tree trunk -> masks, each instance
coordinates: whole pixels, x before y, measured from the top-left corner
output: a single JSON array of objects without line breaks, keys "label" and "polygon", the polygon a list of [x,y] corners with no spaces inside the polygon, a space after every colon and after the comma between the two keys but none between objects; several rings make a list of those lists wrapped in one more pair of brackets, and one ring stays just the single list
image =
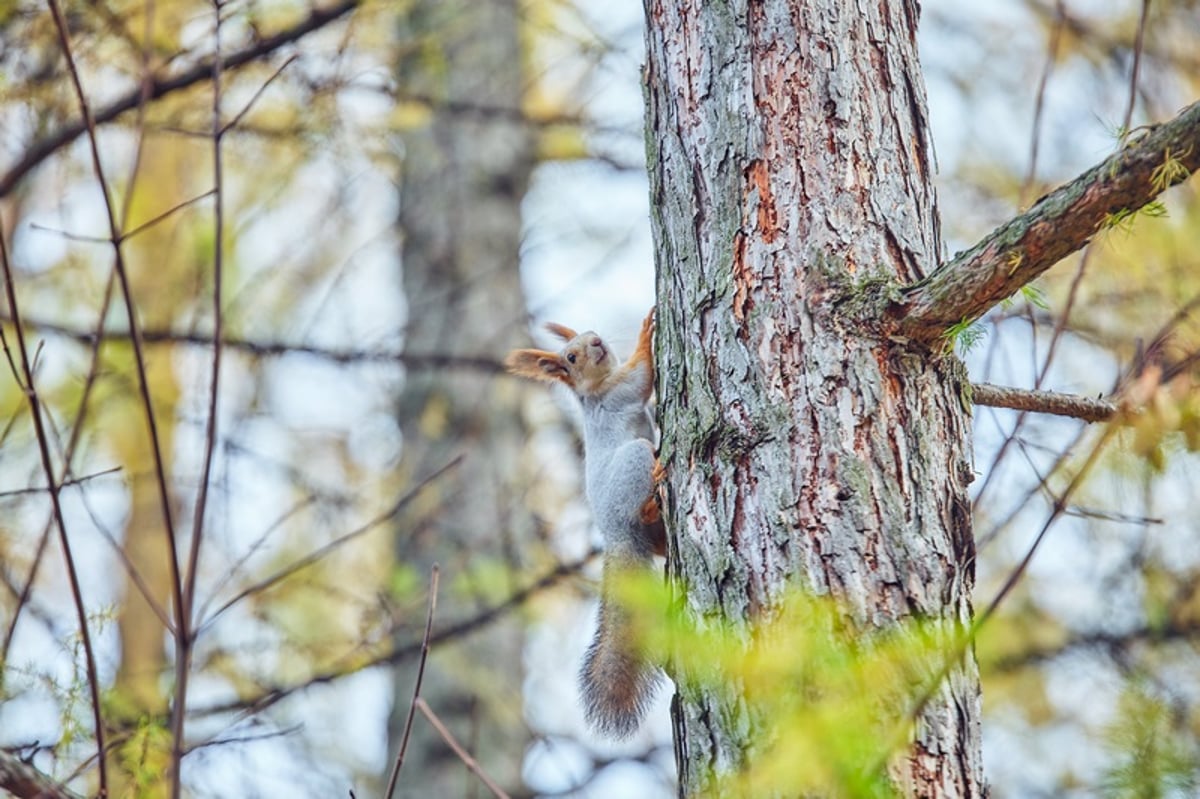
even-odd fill
[{"label": "tree trunk", "polygon": [[[940,245],[924,89],[916,51],[917,2],[823,0],[712,3],[647,0],[648,148],[659,295],[658,328],[662,456],[669,470],[666,515],[674,541],[669,566],[685,589],[684,610],[696,620],[720,616],[738,624],[768,615],[792,586],[835,598],[854,628],[887,628],[908,617],[930,620],[952,638],[970,623],[974,554],[966,487],[972,478],[969,423],[962,368],[952,357],[917,349],[889,335],[880,311],[896,285],[917,280],[936,266]],[[922,709],[907,749],[887,769],[898,790],[913,796],[981,796],[980,695],[975,658],[968,652]],[[711,793],[720,774],[741,770],[751,762],[760,725],[734,680],[717,693],[680,676],[676,720],[681,795]]]},{"label": "tree trunk", "polygon": [[[116,768],[109,771],[111,796],[153,799],[170,795],[170,742],[159,725],[167,725],[168,695],[164,693],[163,677],[169,670],[166,631],[160,618],[127,573],[123,573],[123,597],[117,613],[121,656],[109,703],[108,720],[125,735],[114,735]],[[99,403],[96,427],[104,432],[108,446],[115,452],[128,482],[130,507],[123,538],[126,557],[161,611],[174,621],[171,556],[145,413],[132,385],[119,402]],[[190,290],[202,265],[182,256],[163,260],[164,252],[196,252],[183,246],[191,230],[187,222],[178,218],[164,221],[124,244],[139,316],[146,329],[168,329],[191,303]],[[143,145],[141,180],[132,200],[131,219],[147,214],[147,208],[184,201],[195,187],[188,185],[203,161],[196,148],[183,148],[152,139]],[[172,348],[163,348],[147,356],[146,375],[155,404],[158,438],[173,502],[174,433],[182,394]],[[178,503],[172,509],[176,530],[180,530]],[[122,357],[132,364],[132,350],[124,346]]]},{"label": "tree trunk", "polygon": [[[518,272],[522,203],[533,162],[531,137],[520,112],[524,81],[517,9],[513,1],[423,0],[408,7],[401,23],[405,54],[395,66],[401,102],[428,103],[428,118],[403,132],[400,226],[406,307],[405,348],[411,353],[502,357],[515,341],[523,339],[527,316]],[[464,462],[430,487],[419,511],[400,519],[395,541],[397,563],[426,577],[433,562],[440,562],[443,578],[435,622],[439,627],[476,612],[484,600],[461,588],[471,570],[488,563],[505,563],[517,574],[518,560],[531,544],[533,520],[519,499],[527,489],[519,464],[527,439],[521,412],[525,388],[511,378],[438,370],[407,373],[398,409],[404,435],[403,474],[414,483],[461,455]],[[504,786],[518,785],[529,733],[522,714],[523,638],[520,620],[510,618],[432,653],[421,694],[489,775]],[[398,796],[466,796],[477,790],[477,780],[423,719],[417,718],[400,777]],[[414,668],[400,668],[396,675],[389,748],[394,759],[413,691]],[[419,638],[424,619],[417,616],[398,634],[404,644]]]}]

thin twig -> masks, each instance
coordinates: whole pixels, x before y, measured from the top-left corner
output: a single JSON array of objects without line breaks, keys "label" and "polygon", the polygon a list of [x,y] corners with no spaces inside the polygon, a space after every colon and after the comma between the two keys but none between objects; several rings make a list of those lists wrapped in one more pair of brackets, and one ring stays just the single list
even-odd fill
[{"label": "thin twig", "polygon": [[107,236],[96,236],[77,233],[63,229],[42,224],[32,221],[29,225],[29,229],[34,231],[56,235],[66,240],[80,243],[104,245],[108,246],[111,242]]},{"label": "thin twig", "polygon": [[[290,342],[227,337],[221,343],[226,350],[234,350],[256,358],[281,357],[289,355],[303,355],[340,364],[396,363],[412,369],[442,370],[455,369],[479,372],[485,374],[499,374],[504,372],[503,363],[495,357],[428,353],[414,353],[373,349],[335,349]],[[150,328],[139,331],[143,345],[169,344],[202,347],[214,347],[214,340],[211,335],[190,331],[184,332]],[[99,336],[94,330],[84,330],[40,319],[26,319],[25,324],[30,329],[60,335],[80,343],[95,345]],[[132,340],[129,330],[105,329],[102,334],[104,339],[123,342]],[[1,310],[0,321],[12,321]]]},{"label": "thin twig", "polygon": [[[349,668],[336,669],[313,675],[298,683],[266,689],[262,694],[192,711],[195,715],[205,717],[224,713],[245,712],[260,712],[297,692],[319,684],[327,684],[368,668],[397,664],[419,653],[422,645],[418,643],[398,647],[364,661],[357,661]],[[593,548],[580,559],[558,565],[527,586],[510,594],[507,598],[469,618],[441,629],[430,637],[430,644],[434,646],[456,640],[485,627],[511,610],[522,605],[532,597],[568,576],[576,574],[589,562],[599,554],[599,549]]]},{"label": "thin twig", "polygon": [[198,743],[188,748],[188,752],[196,751],[201,749],[236,744],[241,744],[257,742],[295,735],[304,729],[304,723],[297,723],[284,728],[267,732],[243,735],[220,737],[215,737]]},{"label": "thin twig", "polygon": [[[81,484],[98,478],[117,474],[122,471],[122,467],[117,466],[82,476],[58,481],[58,489]],[[51,489],[43,486],[34,486],[20,489],[0,490],[0,499],[45,492]]]},{"label": "thin twig", "polygon": [[73,56],[66,24],[58,0],[47,0],[53,16],[60,43],[87,131],[93,167],[103,197],[114,250],[114,266],[126,308],[127,321],[130,332],[142,403],[148,426],[160,503],[170,555],[170,567],[172,587],[174,594],[177,640],[187,639],[188,627],[182,600],[182,584],[175,532],[165,466],[149,384],[133,294],[120,243],[121,232],[100,156],[98,138],[90,109]]},{"label": "thin twig", "polygon": [[80,499],[98,533],[105,539],[118,559],[129,578],[147,605],[162,624],[167,633],[174,636],[175,632],[174,623],[130,557],[124,546],[112,534],[94,511],[86,495],[81,495]]},{"label": "thin twig", "polygon": [[125,230],[133,210],[135,190],[142,166],[145,152],[145,122],[152,84],[152,65],[156,9],[153,0],[146,0],[143,23],[142,39],[140,51],[140,88],[134,126],[136,144],[132,161],[126,181],[126,190],[120,218],[120,228]]},{"label": "thin twig", "polygon": [[[100,354],[103,341],[103,329],[113,295],[116,269],[110,271],[102,298],[101,307],[98,313],[94,336],[91,343],[91,352],[88,371],[76,412],[67,446],[63,454],[61,474],[63,480],[70,476],[75,452],[81,439],[92,393],[100,372]],[[0,652],[0,662],[6,662],[24,606],[29,600],[53,527],[53,513],[51,512],[44,525],[29,570],[28,575],[12,614]]]},{"label": "thin twig", "polygon": [[414,703],[447,744],[472,773],[478,777],[497,799],[510,799],[509,795],[486,773],[480,765],[466,750],[461,747],[450,732],[422,698],[417,698]]},{"label": "thin twig", "polygon": [[[52,463],[48,438],[34,381],[34,372],[28,355],[5,237],[0,228],[0,264],[3,268],[9,311],[13,318],[19,358],[24,378],[22,388],[29,403],[45,478],[48,486],[55,520],[57,525],[71,592],[79,626],[80,638],[84,650],[86,675],[90,694],[98,756],[98,774],[101,797],[106,797],[108,788],[106,763],[104,755],[104,730],[101,709],[101,693],[87,617],[80,584],[66,529],[59,494],[60,489]],[[18,384],[22,383],[20,375],[14,372]],[[7,340],[3,343],[7,351]]]},{"label": "thin twig", "polygon": [[393,796],[408,743],[416,710],[416,704],[420,696],[420,691],[428,655],[432,626],[436,605],[439,577],[439,566],[435,563],[431,568],[430,589],[430,597],[425,629],[422,641],[421,653],[411,703],[398,749],[395,762],[390,774],[384,798],[389,799]]},{"label": "thin twig", "polygon": [[[240,112],[233,117],[228,123],[219,128],[218,136],[222,136],[230,130],[234,129],[249,112],[266,90],[298,56],[294,54],[283,61],[280,65],[255,92]],[[218,64],[214,62],[214,84],[219,82]]]},{"label": "thin twig", "polygon": [[1010,511],[1006,517],[996,523],[985,533],[976,533],[976,556],[995,540],[1005,529],[1017,519],[1030,500],[1040,492],[1052,498],[1053,492],[1049,485],[1049,477],[1057,473],[1060,468],[1069,461],[1078,446],[1087,434],[1087,427],[1080,427],[1073,439],[1060,449],[1053,463],[1043,473],[1027,454],[1022,445],[1022,453],[1026,455],[1027,465],[1037,479],[1036,483],[1025,492],[1024,496],[1012,503]]},{"label": "thin twig", "polygon": [[239,592],[220,606],[200,624],[200,628],[207,628],[224,612],[247,597],[261,592],[302,570],[313,565],[350,541],[367,533],[395,516],[426,487],[462,462],[464,455],[458,455],[418,483],[389,508],[359,527],[318,548],[314,551]]},{"label": "thin twig", "polygon": [[1072,311],[1077,300],[1084,276],[1087,271],[1092,251],[1092,245],[1090,241],[1083,249],[1080,256],[1078,265],[1068,290],[1067,298],[1062,311],[1058,316],[1049,342],[1044,362],[1035,380],[1035,388],[1041,388],[1049,372],[1056,351],[1069,322]]},{"label": "thin twig", "polygon": [[1132,70],[1131,70],[1128,101],[1121,128],[1121,143],[1123,147],[1131,132],[1132,118],[1136,101],[1140,67],[1144,46],[1144,36],[1149,12],[1150,0],[1143,0],[1135,39]]},{"label": "thin twig", "polygon": [[205,199],[213,195],[217,189],[211,189],[193,197],[182,201],[163,212],[133,228],[127,230],[123,233],[122,241],[127,241],[169,218],[181,210]]},{"label": "thin twig", "polygon": [[319,500],[316,496],[309,494],[295,503],[277,517],[239,557],[228,567],[223,570],[223,576],[211,590],[210,594],[193,613],[193,620],[208,618],[208,607],[231,580],[237,577],[250,558],[258,552],[269,537],[295,515]]},{"label": "thin twig", "polygon": [[215,447],[219,392],[223,326],[222,303],[224,228],[223,201],[222,139],[224,130],[221,117],[222,83],[221,0],[213,0],[214,16],[214,53],[212,67],[212,134],[214,218],[213,294],[212,298],[213,326],[213,342],[203,461],[193,518],[187,566],[184,572],[183,605],[181,616],[184,620],[176,649],[176,677],[172,745],[171,799],[180,799],[182,760],[185,753],[184,742],[185,709],[192,649],[195,639],[192,630],[192,615]]},{"label": "thin twig", "polygon": [[1021,209],[1026,206],[1034,184],[1039,151],[1041,125],[1046,91],[1049,79],[1057,59],[1065,18],[1062,0],[1055,0],[1055,18],[1047,46],[1047,54],[1036,92],[1034,114],[1031,134],[1030,157],[1026,175],[1019,194],[1018,204]]},{"label": "thin twig", "polygon": [[1035,553],[1051,527],[1066,510],[1068,500],[1082,483],[1098,460],[1106,445],[1119,429],[1119,425],[1108,425],[1089,453],[1087,458],[1063,491],[1057,497],[1049,515],[1022,559],[1009,575],[1002,586],[982,613],[977,616],[972,633],[972,640],[977,636],[979,630],[990,618],[1024,574]]}]

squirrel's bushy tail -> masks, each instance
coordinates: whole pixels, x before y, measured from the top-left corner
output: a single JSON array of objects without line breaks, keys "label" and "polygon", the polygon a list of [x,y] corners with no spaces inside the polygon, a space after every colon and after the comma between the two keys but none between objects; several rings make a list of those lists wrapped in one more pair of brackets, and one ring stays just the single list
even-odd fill
[{"label": "squirrel's bushy tail", "polygon": [[601,600],[597,633],[585,656],[580,675],[580,682],[587,721],[598,732],[617,739],[627,738],[635,732],[650,702],[659,679],[659,670],[647,659],[646,654],[639,645],[627,611],[606,597]]}]

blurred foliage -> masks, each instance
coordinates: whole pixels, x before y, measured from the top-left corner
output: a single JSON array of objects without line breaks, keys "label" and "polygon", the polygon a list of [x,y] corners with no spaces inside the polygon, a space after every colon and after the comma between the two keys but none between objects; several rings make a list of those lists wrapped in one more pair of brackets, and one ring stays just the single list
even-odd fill
[{"label": "blurred foliage", "polygon": [[1194,741],[1181,734],[1181,721],[1168,702],[1135,683],[1121,696],[1117,716],[1107,731],[1107,749],[1111,757],[1111,765],[1106,771],[1102,786],[1104,796],[1122,799],[1156,799],[1175,796],[1194,796],[1200,785],[1200,751]]},{"label": "blurred foliage", "polygon": [[816,597],[800,589],[789,589],[760,620],[733,622],[694,618],[682,605],[687,604],[654,574],[623,574],[614,581],[613,594],[630,610],[636,635],[652,661],[670,663],[671,674],[684,692],[704,694],[711,712],[730,714],[745,721],[755,742],[750,759],[733,772],[715,774],[719,796],[792,796],[886,797],[897,795],[889,778],[888,761],[904,752],[913,732],[913,714],[945,665],[961,656],[965,643],[956,623],[908,619],[882,629],[856,621],[845,605],[828,597]]}]

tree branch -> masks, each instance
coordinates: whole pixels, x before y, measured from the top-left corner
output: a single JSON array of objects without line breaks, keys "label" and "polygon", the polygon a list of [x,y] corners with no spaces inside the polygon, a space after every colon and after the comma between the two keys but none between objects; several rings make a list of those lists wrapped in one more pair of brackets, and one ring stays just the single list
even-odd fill
[{"label": "tree branch", "polygon": [[[271,35],[260,38],[245,48],[223,55],[221,59],[224,71],[229,71],[258,60],[318,29],[338,19],[359,6],[362,0],[342,0],[327,8],[314,8],[309,15],[296,24]],[[104,124],[146,102],[211,79],[213,74],[214,63],[212,59],[207,59],[173,76],[152,76],[146,86],[140,84],[110,103],[93,110],[93,122],[97,125]],[[27,148],[19,161],[0,177],[0,198],[6,197],[25,175],[47,158],[88,130],[85,121],[79,119],[40,139]]]},{"label": "tree branch", "polygon": [[1089,241],[1097,231],[1123,221],[1168,188],[1188,178],[1200,165],[1200,101],[1190,106],[1172,120],[1155,127],[1079,177],[1040,199],[1030,210],[999,227],[968,251],[955,257],[925,279],[907,288],[889,310],[900,333],[918,341],[933,342],[953,325],[975,319]]},{"label": "tree branch", "polygon": [[403,645],[344,667],[314,674],[296,683],[265,688],[260,694],[202,708],[190,709],[189,713],[197,717],[205,717],[225,713],[242,712],[257,713],[298,692],[317,685],[330,683],[368,668],[397,664],[419,654],[426,645],[436,646],[456,640],[483,628],[565,578],[575,575],[592,559],[601,553],[598,548],[592,548],[578,560],[559,564],[525,587],[515,591],[506,598],[471,617],[449,625],[430,635],[428,642],[420,641]]},{"label": "tree branch", "polygon": [[38,770],[11,751],[0,750],[0,788],[20,799],[80,799],[79,795],[68,789]]},{"label": "tree branch", "polygon": [[1200,624],[1190,617],[1177,618],[1170,615],[1164,624],[1158,622],[1133,629],[1119,632],[1101,630],[1081,633],[1061,642],[1049,643],[1031,642],[1028,649],[999,657],[986,666],[989,672],[1004,674],[1032,666],[1041,665],[1082,650],[1097,649],[1108,651],[1129,650],[1139,645],[1160,645],[1179,641],[1194,642],[1200,637]]},{"label": "tree branch", "polygon": [[482,781],[493,795],[499,799],[510,799],[509,794],[502,789],[456,739],[445,725],[422,698],[418,697],[414,701],[415,705],[422,713],[464,765]]},{"label": "tree branch", "polygon": [[1106,421],[1115,417],[1120,409],[1116,404],[1102,399],[1042,390],[1032,390],[998,386],[986,383],[972,384],[973,403],[979,405],[1071,417],[1090,422]]},{"label": "tree branch", "polygon": [[[339,364],[382,363],[397,363],[411,369],[458,369],[490,374],[501,374],[505,371],[502,363],[496,357],[430,353],[426,354],[363,348],[329,348],[277,340],[251,339],[222,335],[221,344],[224,349],[236,351],[254,358],[280,357],[294,354],[305,355]],[[214,338],[209,334],[156,328],[139,331],[142,344],[165,344],[207,347],[214,346]],[[95,330],[72,327],[41,319],[23,317],[22,322],[27,328],[68,338],[81,344],[92,345],[96,340]],[[129,342],[133,337],[128,329],[107,329],[103,331],[104,342]],[[0,322],[12,322],[12,317],[0,308]]]}]

